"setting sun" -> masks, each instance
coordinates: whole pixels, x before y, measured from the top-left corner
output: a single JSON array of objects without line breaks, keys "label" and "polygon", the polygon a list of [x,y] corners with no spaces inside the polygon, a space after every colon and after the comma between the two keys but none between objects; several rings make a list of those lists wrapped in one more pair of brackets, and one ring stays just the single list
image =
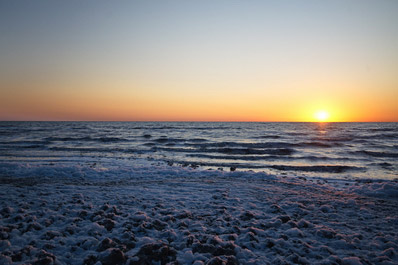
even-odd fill
[{"label": "setting sun", "polygon": [[322,122],[324,122],[328,120],[330,115],[329,114],[327,111],[322,110],[315,112],[315,117],[317,121]]}]

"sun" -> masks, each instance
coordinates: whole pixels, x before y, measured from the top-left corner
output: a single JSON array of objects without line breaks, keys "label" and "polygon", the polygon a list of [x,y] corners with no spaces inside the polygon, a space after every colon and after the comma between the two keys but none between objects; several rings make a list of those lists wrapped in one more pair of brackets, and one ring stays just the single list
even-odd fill
[{"label": "sun", "polygon": [[329,119],[329,115],[330,116],[328,112],[324,110],[320,110],[316,112],[315,113],[314,115],[316,119],[318,122],[325,122]]}]

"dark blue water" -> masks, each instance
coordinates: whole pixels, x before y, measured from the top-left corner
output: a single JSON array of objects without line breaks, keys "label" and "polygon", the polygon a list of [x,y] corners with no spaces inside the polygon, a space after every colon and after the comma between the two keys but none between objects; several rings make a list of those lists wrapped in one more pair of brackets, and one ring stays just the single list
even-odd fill
[{"label": "dark blue water", "polygon": [[389,179],[398,177],[398,123],[241,123],[171,122],[0,122],[0,160],[4,162],[47,163],[64,163],[81,161],[99,162],[103,159],[132,161],[141,158],[156,161],[163,161],[175,165],[228,170],[232,169],[263,171],[275,174],[370,178],[382,178]]}]

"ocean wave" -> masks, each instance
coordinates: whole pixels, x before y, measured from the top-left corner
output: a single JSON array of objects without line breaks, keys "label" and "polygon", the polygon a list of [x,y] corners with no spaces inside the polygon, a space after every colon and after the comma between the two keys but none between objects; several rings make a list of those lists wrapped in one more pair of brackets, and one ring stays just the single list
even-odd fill
[{"label": "ocean wave", "polygon": [[339,137],[317,137],[312,139],[313,141],[328,142],[349,142],[355,139],[355,137],[353,136],[341,136]]},{"label": "ocean wave", "polygon": [[27,145],[36,144],[41,145],[39,144],[44,144],[48,143],[47,141],[35,140],[22,140],[20,141],[0,141],[0,145],[12,146],[16,146]]},{"label": "ocean wave", "polygon": [[[127,152],[127,150],[122,148],[106,148],[88,147],[50,147],[49,150],[55,151],[59,151],[80,152],[85,152],[104,153],[125,152]],[[134,152],[131,150],[129,150],[129,152]]]},{"label": "ocean wave", "polygon": [[253,139],[278,139],[282,138],[282,136],[276,135],[265,135],[261,136],[253,137]]},{"label": "ocean wave", "polygon": [[238,142],[225,141],[221,142],[217,142],[195,143],[186,143],[187,146],[193,147],[201,149],[213,148],[217,147],[218,148],[253,148],[257,149],[266,148],[288,148],[297,146],[297,144],[285,142],[266,142],[256,143]]},{"label": "ocean wave", "polygon": [[[0,148],[2,155],[11,154],[5,159],[11,161],[23,154],[34,155],[48,154],[65,156],[70,155],[78,158],[101,157],[120,159],[131,157],[163,161],[171,159],[202,161],[206,163],[228,162],[227,166],[237,162],[237,166],[249,169],[265,168],[287,170],[322,172],[323,168],[299,168],[295,166],[307,166],[332,165],[366,167],[371,175],[392,176],[397,167],[398,147],[398,123],[378,124],[347,123],[335,124],[332,132],[327,125],[321,133],[316,125],[311,123],[166,123],[153,123],[83,122],[11,123],[0,123]],[[325,173],[331,170],[338,172],[339,168],[325,168]],[[362,178],[362,173],[352,174]],[[269,167],[276,164],[274,168]]]},{"label": "ocean wave", "polygon": [[308,136],[308,133],[304,132],[286,132],[287,135],[294,136]]},{"label": "ocean wave", "polygon": [[380,167],[384,169],[391,170],[393,170],[394,166],[390,163],[385,162],[382,162],[378,163],[372,163],[368,165],[373,166],[375,166]]},{"label": "ocean wave", "polygon": [[398,133],[382,133],[384,134],[379,134],[372,137],[374,137],[384,139],[398,139]]},{"label": "ocean wave", "polygon": [[273,166],[269,166],[269,168],[286,171],[297,171],[314,172],[335,173],[342,173],[350,171],[359,171],[363,172],[367,170],[363,167],[352,166],[340,165],[326,165],[304,166],[282,165],[271,165]]},{"label": "ocean wave", "polygon": [[74,142],[78,142],[82,141],[83,142],[87,141],[96,142],[119,142],[128,141],[127,139],[116,137],[97,137],[85,136],[83,137],[49,137],[45,138],[46,141],[51,142],[55,141],[66,142],[72,141]]},{"label": "ocean wave", "polygon": [[249,155],[258,154],[264,154],[283,155],[289,155],[293,154],[296,150],[289,148],[284,148],[266,149],[262,149],[242,148],[219,148],[215,149],[208,149],[208,151],[214,151],[218,153],[231,154]]},{"label": "ocean wave", "polygon": [[199,153],[195,153],[197,154],[189,154],[186,156],[191,157],[202,158],[213,159],[218,160],[216,159],[231,160],[254,161],[282,160],[284,159],[291,160],[299,160],[320,161],[347,161],[347,159],[354,160],[358,160],[358,159],[343,157],[339,158],[323,156],[291,156],[269,155],[247,155],[243,156],[239,155],[215,155]]},{"label": "ocean wave", "polygon": [[107,142],[123,142],[128,141],[127,139],[116,137],[101,137],[97,138],[93,138],[94,141]]},{"label": "ocean wave", "polygon": [[312,165],[304,166],[306,165],[301,166],[289,165],[264,165],[240,163],[231,163],[209,162],[203,162],[183,161],[179,161],[175,160],[172,162],[186,166],[190,165],[210,167],[227,168],[231,167],[235,168],[250,169],[271,169],[283,171],[291,171],[308,172],[329,173],[333,173],[358,172],[365,172],[367,168],[363,167],[342,165]]},{"label": "ocean wave", "polygon": [[293,144],[299,147],[309,147],[324,148],[339,147],[344,146],[343,144],[336,142],[332,143],[328,142],[315,141],[312,141],[308,142],[303,142],[295,144]]},{"label": "ocean wave", "polygon": [[32,149],[43,148],[41,149],[45,148],[45,145],[41,144],[25,144],[23,145],[15,145],[10,148],[10,146],[5,146],[7,145],[1,146],[0,144],[0,150],[9,151],[11,150],[9,149],[16,150]]},{"label": "ocean wave", "polygon": [[259,161],[272,160],[276,160],[281,159],[281,157],[276,155],[261,155],[263,156],[257,155],[247,155],[243,156],[239,155],[215,155],[207,154],[198,153],[194,154],[189,154],[187,155],[188,157],[203,158],[218,160],[218,159],[227,160],[233,160],[252,161]]},{"label": "ocean wave", "polygon": [[218,147],[233,148],[255,148],[259,149],[264,148],[292,148],[315,147],[320,148],[341,147],[346,145],[338,142],[329,143],[331,142],[311,141],[306,142],[262,142],[258,143],[236,142],[217,142],[195,143],[187,143],[186,145],[193,147],[205,149],[208,148]]},{"label": "ocean wave", "polygon": [[398,133],[390,133],[386,132],[388,133],[378,133],[368,134],[360,135],[356,135],[355,138],[360,139],[366,139],[370,140],[379,139],[398,139]]},{"label": "ocean wave", "polygon": [[39,145],[35,144],[37,145],[27,145],[20,148],[24,149],[30,149],[43,148],[43,145]]},{"label": "ocean wave", "polygon": [[372,128],[368,129],[369,131],[376,132],[385,132],[398,131],[398,129],[396,128]]},{"label": "ocean wave", "polygon": [[201,138],[195,138],[191,139],[187,140],[187,141],[192,142],[207,142],[208,140]]},{"label": "ocean wave", "polygon": [[367,151],[364,150],[360,151],[350,152],[353,154],[365,155],[373,157],[388,158],[396,158],[398,157],[398,153],[383,152],[371,151]]},{"label": "ocean wave", "polygon": [[10,128],[5,130],[0,130],[0,136],[13,136],[17,135],[30,134],[32,131],[29,129],[14,128]]},{"label": "ocean wave", "polygon": [[161,137],[153,140],[154,142],[161,143],[172,143],[185,142],[185,139],[177,138],[169,138],[165,136],[163,137]]},{"label": "ocean wave", "polygon": [[[180,126],[159,126],[155,127],[149,126],[141,126],[137,127],[132,127],[132,129],[141,130],[184,130],[184,131],[189,130],[196,130],[200,131],[205,130],[227,130],[232,128],[230,127],[225,127],[227,126],[219,127],[211,127],[213,126],[205,127],[192,127],[186,126],[188,127]],[[233,129],[237,129],[235,126]]]},{"label": "ocean wave", "polygon": [[276,155],[285,156],[293,154],[296,150],[289,148],[277,148],[263,149],[241,148],[210,148],[198,150],[197,149],[181,148],[175,148],[157,147],[153,147],[152,150],[155,151],[161,151],[191,153],[205,152],[208,153],[216,153],[236,155],[254,155],[269,154]]}]

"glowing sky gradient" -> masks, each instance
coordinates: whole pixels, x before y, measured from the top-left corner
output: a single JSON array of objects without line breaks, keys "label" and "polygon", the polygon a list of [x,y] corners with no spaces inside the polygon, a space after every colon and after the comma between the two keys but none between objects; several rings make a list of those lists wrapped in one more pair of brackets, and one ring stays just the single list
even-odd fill
[{"label": "glowing sky gradient", "polygon": [[0,1],[0,120],[132,120],[187,121],[312,121],[317,110],[326,110],[330,115],[330,121],[398,121],[398,1],[358,1],[278,1],[18,1]]}]

